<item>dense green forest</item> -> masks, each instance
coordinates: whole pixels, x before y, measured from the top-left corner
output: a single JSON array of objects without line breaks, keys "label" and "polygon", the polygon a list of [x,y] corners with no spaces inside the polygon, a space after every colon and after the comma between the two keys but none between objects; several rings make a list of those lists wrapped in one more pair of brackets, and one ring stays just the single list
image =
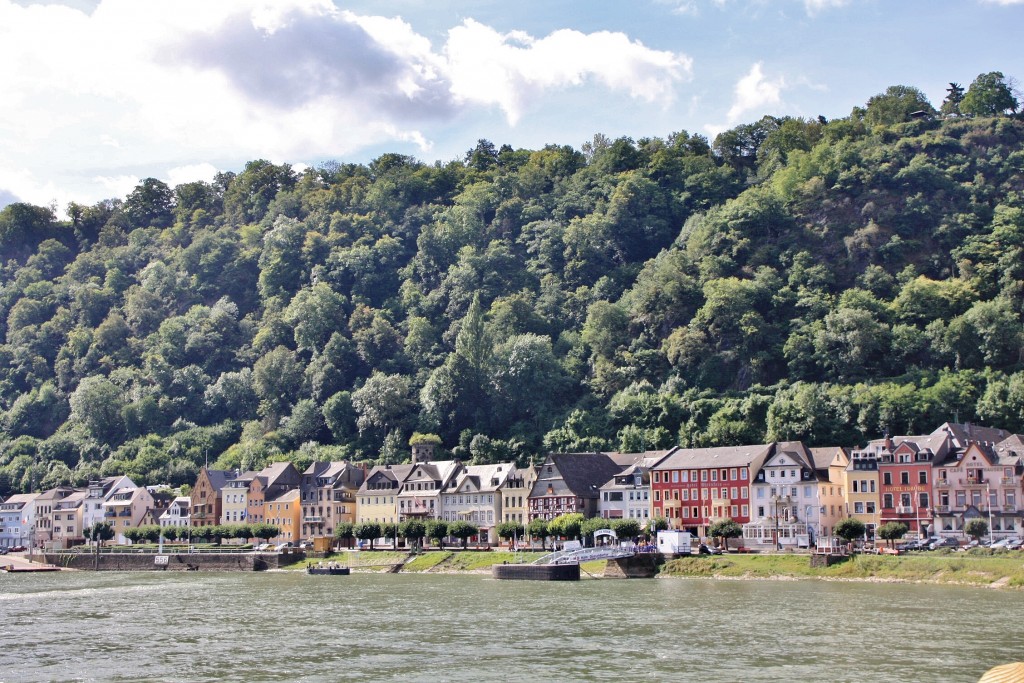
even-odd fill
[{"label": "dense green forest", "polygon": [[625,450],[748,443],[799,437],[814,445],[855,445],[883,434],[929,431],[944,420],[970,420],[1024,432],[1024,128],[1012,90],[999,72],[982,75],[967,89],[953,83],[938,112],[917,88],[895,85],[839,120],[764,117],[709,139],[684,132],[637,140],[597,136],[580,148],[552,145],[533,151],[479,141],[461,160],[430,164],[388,153],[365,165],[333,163],[302,171],[260,160],[213,180],[170,187],[150,177],[123,199],[67,207],[68,220],[58,220],[53,209],[16,202],[0,211],[0,495],[126,472],[139,483],[190,483],[203,464],[250,469],[284,457],[302,466],[313,458],[403,461],[413,432],[438,434],[454,456],[479,462],[527,458],[551,450]]}]

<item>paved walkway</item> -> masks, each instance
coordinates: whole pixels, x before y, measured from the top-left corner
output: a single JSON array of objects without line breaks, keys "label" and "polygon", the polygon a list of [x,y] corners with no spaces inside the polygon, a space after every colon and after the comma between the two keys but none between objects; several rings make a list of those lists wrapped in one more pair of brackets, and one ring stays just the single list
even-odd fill
[{"label": "paved walkway", "polygon": [[29,569],[33,567],[48,566],[41,562],[41,555],[37,553],[35,556],[36,562],[30,562],[27,553],[10,553],[0,556],[0,568],[12,567],[16,570],[21,569]]}]

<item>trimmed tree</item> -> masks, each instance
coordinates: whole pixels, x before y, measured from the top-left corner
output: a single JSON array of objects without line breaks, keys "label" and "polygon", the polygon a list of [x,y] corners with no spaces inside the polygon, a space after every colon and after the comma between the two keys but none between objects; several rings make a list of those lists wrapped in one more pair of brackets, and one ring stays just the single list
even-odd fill
[{"label": "trimmed tree", "polygon": [[646,531],[652,538],[656,538],[657,531],[663,531],[668,530],[669,526],[668,521],[665,517],[654,517],[650,519],[646,527]]},{"label": "trimmed tree", "polygon": [[179,527],[175,526],[167,526],[165,527],[161,527],[161,532],[164,538],[169,541],[174,541],[178,539]]},{"label": "trimmed tree", "polygon": [[416,519],[407,519],[399,525],[399,534],[406,539],[407,543],[418,547],[422,545],[422,540],[426,534],[426,526],[423,521]]},{"label": "trimmed tree", "polygon": [[129,542],[133,544],[137,543],[143,539],[143,530],[139,527],[131,527],[123,530],[121,533]]},{"label": "trimmed tree", "polygon": [[598,517],[594,517],[585,520],[581,525],[580,531],[584,538],[592,543],[596,543],[596,539],[593,538],[593,534],[599,530],[608,527],[609,520]]},{"label": "trimmed tree", "polygon": [[984,519],[970,519],[965,523],[964,530],[965,534],[971,537],[980,543],[980,539],[989,532],[989,528],[988,524]]},{"label": "trimmed tree", "polygon": [[266,542],[280,534],[280,529],[278,526],[268,523],[262,522],[250,525],[250,531],[253,537],[260,539]]},{"label": "trimmed tree", "polygon": [[469,538],[479,533],[478,527],[470,523],[463,520],[457,520],[449,524],[448,529],[448,534],[461,540],[463,549],[466,549]]},{"label": "trimmed tree", "polygon": [[546,539],[549,533],[548,525],[547,521],[541,518],[537,518],[530,521],[526,529],[532,538],[540,538],[542,542],[542,551],[546,549]]},{"label": "trimmed tree", "polygon": [[866,528],[864,523],[854,518],[846,518],[837,523],[834,528],[834,534],[845,541],[849,544],[858,539],[863,538]]},{"label": "trimmed tree", "polygon": [[581,529],[585,519],[581,513],[564,513],[551,520],[548,524],[548,531],[550,535],[564,537],[567,539],[578,539],[581,533]]},{"label": "trimmed tree", "polygon": [[639,537],[643,529],[638,519],[623,518],[612,521],[611,528],[616,532],[618,539],[633,539]]},{"label": "trimmed tree", "polygon": [[725,519],[715,523],[710,527],[709,534],[713,537],[719,537],[723,539],[723,548],[728,551],[728,538],[738,538],[742,536],[743,532],[742,526],[737,522],[731,519]]},{"label": "trimmed tree", "polygon": [[506,540],[513,540],[523,538],[525,529],[523,525],[518,522],[509,521],[499,523],[496,527],[496,532],[499,537]]},{"label": "trimmed tree", "polygon": [[896,540],[902,539],[908,531],[908,527],[904,523],[892,521],[882,525],[877,528],[876,533],[878,537],[886,541],[888,547],[893,547]]},{"label": "trimmed tree", "polygon": [[382,529],[379,523],[366,521],[355,525],[353,531],[356,538],[365,541],[369,541],[370,550],[374,550],[374,541],[382,536]]},{"label": "trimmed tree", "polygon": [[448,523],[443,520],[434,519],[429,521],[426,526],[426,536],[432,541],[436,542],[440,550],[444,550],[444,541],[448,534]]},{"label": "trimmed tree", "polygon": [[350,522],[340,522],[335,526],[333,538],[338,541],[343,542],[345,546],[351,548],[354,537],[354,525]]}]

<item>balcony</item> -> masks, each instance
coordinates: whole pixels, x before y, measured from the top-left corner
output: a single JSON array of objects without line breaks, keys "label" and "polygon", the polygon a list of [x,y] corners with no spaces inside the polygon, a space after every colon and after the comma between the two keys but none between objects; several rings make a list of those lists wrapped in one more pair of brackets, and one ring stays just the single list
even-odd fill
[{"label": "balcony", "polygon": [[1008,512],[1012,512],[1016,510],[1016,506],[1007,504],[1002,506],[1003,511]]},{"label": "balcony", "polygon": [[896,506],[896,514],[914,514],[914,508],[911,506]]},{"label": "balcony", "polygon": [[321,516],[304,516],[303,521],[305,523],[323,524],[325,519]]},{"label": "balcony", "polygon": [[966,481],[967,485],[974,485],[986,483],[986,478],[982,475],[970,477],[968,477]]},{"label": "balcony", "polygon": [[939,487],[948,487],[949,485],[949,480],[944,478],[941,478],[936,481],[936,486]]},{"label": "balcony", "polygon": [[936,513],[941,514],[949,513],[950,509],[950,505],[938,505],[934,508]]}]

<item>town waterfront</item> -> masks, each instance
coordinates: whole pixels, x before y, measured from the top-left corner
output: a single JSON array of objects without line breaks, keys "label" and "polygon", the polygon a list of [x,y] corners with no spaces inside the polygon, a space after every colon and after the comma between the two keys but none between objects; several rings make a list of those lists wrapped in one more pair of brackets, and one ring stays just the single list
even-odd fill
[{"label": "town waterfront", "polygon": [[501,681],[670,680],[715,681],[976,681],[989,666],[1023,658],[1018,623],[1024,603],[1023,593],[940,586],[809,581],[633,580],[589,580],[576,583],[498,582],[481,575],[402,575],[356,574],[346,577],[317,577],[293,572],[245,573],[64,572],[29,576],[0,576],[0,681],[378,681]]}]

